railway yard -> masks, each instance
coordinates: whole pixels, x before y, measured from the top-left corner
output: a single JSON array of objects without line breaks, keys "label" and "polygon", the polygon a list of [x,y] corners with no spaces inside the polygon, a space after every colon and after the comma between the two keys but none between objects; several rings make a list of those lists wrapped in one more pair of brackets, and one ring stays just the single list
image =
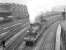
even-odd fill
[{"label": "railway yard", "polygon": [[[27,11],[26,6],[22,5],[24,6],[21,5],[21,6],[17,4],[12,4],[14,5],[8,4],[3,4],[5,5],[0,5],[1,10],[0,11],[0,17],[2,17],[5,19],[1,20],[0,27],[0,50],[60,50],[61,47],[61,50],[66,50],[66,38],[65,37],[66,33],[65,35],[66,29],[66,22],[65,17],[66,19],[65,14],[65,12],[62,12],[58,14],[53,15],[53,13],[51,16],[51,13],[49,18],[49,15],[46,14],[47,16],[46,15],[44,19],[42,18],[41,20],[41,17],[39,21],[38,19],[35,23],[31,24],[33,23],[30,23],[29,16],[30,15],[26,12],[23,11]],[[60,31],[61,29],[60,33],[56,33],[58,32],[56,31],[60,32],[58,30],[59,24],[60,26]],[[9,16],[13,16],[11,18],[7,17]],[[6,21],[4,24],[3,22],[6,20]],[[8,7],[10,7],[9,11],[8,8]],[[12,20],[13,19],[13,21],[9,21]],[[40,16],[43,17],[44,17],[44,16]],[[8,21],[10,22],[7,22]]]}]

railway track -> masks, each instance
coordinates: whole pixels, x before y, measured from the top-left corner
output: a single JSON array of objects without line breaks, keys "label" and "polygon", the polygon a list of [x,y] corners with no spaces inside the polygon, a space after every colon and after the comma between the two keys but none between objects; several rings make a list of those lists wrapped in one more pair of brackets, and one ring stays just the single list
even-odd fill
[{"label": "railway track", "polygon": [[[53,20],[53,19],[51,20],[49,19],[47,23],[42,25],[44,25],[42,30],[43,30],[43,33],[41,33],[42,31],[40,32],[41,33],[41,36],[40,37],[42,37],[43,34],[46,34],[44,33],[46,29],[48,29],[53,24],[56,23],[57,21],[60,21],[63,20],[62,18],[58,17],[58,19],[57,18]],[[22,50],[33,50],[33,49],[35,50],[34,48],[35,48],[36,46],[33,47],[26,47],[26,46],[22,48],[21,48]],[[19,47],[20,48],[23,44]],[[40,40],[41,38],[39,38]],[[41,41],[39,40],[39,41]],[[38,44],[39,44],[39,43]]]},{"label": "railway track", "polygon": [[[55,42],[55,32],[57,27],[57,23],[54,23],[54,24],[50,25],[50,27],[44,32],[43,33],[39,41],[38,41],[38,43],[36,44],[36,46],[33,47],[26,47],[25,45],[23,48],[20,48],[23,44],[19,47],[20,48],[19,50],[23,49],[22,50],[47,50],[48,49],[48,50],[52,50],[53,49],[54,50],[54,42]],[[52,28],[54,27],[55,29]],[[55,26],[55,27],[54,26]],[[51,32],[50,32],[51,31]],[[54,33],[53,33],[54,32]],[[50,45],[50,46],[49,46]]]},{"label": "railway track", "polygon": [[6,48],[5,50],[13,50],[14,48],[15,47],[16,47],[22,42],[24,37],[27,33],[26,32],[28,28],[29,27],[25,27],[22,31],[18,32],[19,33],[14,36],[9,40],[9,45],[7,41]]},{"label": "railway track", "polygon": [[[43,34],[44,31],[45,33],[45,29],[46,30],[50,27],[51,23],[50,25],[46,25],[42,27],[42,28],[39,32],[40,36],[39,39],[38,39],[36,44],[39,42]],[[25,47],[21,49],[26,50],[33,50],[36,46],[36,45],[32,47],[29,47],[25,46]],[[16,47],[16,50],[22,46],[23,44],[18,47]],[[24,45],[25,45],[26,44],[24,44]]]},{"label": "railway track", "polygon": [[6,41],[10,38],[16,34],[25,27],[27,27],[25,26],[29,24],[27,22],[26,24],[22,24],[24,25],[20,24],[15,26],[11,28],[10,29],[8,32],[4,33],[3,32],[0,36],[0,41],[1,43],[4,39]]},{"label": "railway track", "polygon": [[[11,36],[13,37],[9,39],[7,38],[5,39],[8,39],[5,44],[6,46],[6,48],[4,49],[9,50],[20,50],[18,49],[22,46],[24,47],[23,50],[33,50],[35,48],[35,45],[34,47],[30,47],[23,46],[24,39],[23,40],[24,36],[25,34],[26,36],[26,32],[24,30],[22,34],[21,32],[18,36],[18,33],[13,36]],[[44,34],[44,31],[57,21],[59,20],[57,19],[55,20],[47,20],[49,21],[45,24],[44,25],[42,30],[38,32],[42,35],[40,37]],[[41,38],[39,38],[39,42],[40,40]],[[17,30],[17,32],[18,32],[18,31]],[[20,32],[20,31],[19,30],[19,32]],[[9,37],[10,37],[10,36],[9,35]],[[21,45],[21,44],[22,44],[23,45]],[[37,45],[37,44],[36,43],[36,45]],[[33,48],[33,49],[32,49],[32,48]]]},{"label": "railway track", "polygon": [[21,21],[11,22],[0,26],[0,34],[5,32],[9,30],[9,28],[18,24],[21,23],[23,24],[26,23],[27,19],[26,21],[24,20],[19,20]]},{"label": "railway track", "polygon": [[[60,22],[55,22],[57,23],[52,24],[44,33],[41,40],[39,42],[34,50],[54,50],[55,48],[54,49],[55,45],[55,40],[57,27],[59,23]],[[53,28],[54,26],[54,30]]]}]

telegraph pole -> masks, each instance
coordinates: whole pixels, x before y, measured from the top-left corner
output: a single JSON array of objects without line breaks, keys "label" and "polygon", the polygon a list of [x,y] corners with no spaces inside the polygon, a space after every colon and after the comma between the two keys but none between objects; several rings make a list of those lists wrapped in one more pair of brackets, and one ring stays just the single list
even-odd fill
[{"label": "telegraph pole", "polygon": [[63,13],[62,11],[63,20],[65,20],[65,7]]}]

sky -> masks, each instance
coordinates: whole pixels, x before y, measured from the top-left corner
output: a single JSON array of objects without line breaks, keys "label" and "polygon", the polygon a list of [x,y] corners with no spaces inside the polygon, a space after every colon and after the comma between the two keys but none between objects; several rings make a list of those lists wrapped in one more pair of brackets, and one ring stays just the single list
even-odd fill
[{"label": "sky", "polygon": [[11,2],[9,3],[13,2],[16,3],[23,4],[27,5],[28,10],[30,18],[29,18],[31,23],[34,23],[35,21],[36,16],[42,12],[51,11],[52,8],[55,7],[56,7],[60,5],[66,5],[66,0],[0,0],[0,2]]}]

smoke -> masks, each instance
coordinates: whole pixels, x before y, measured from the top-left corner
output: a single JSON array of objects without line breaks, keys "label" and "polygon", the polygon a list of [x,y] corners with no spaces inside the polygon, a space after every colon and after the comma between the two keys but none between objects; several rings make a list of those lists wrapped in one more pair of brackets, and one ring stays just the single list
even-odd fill
[{"label": "smoke", "polygon": [[35,21],[36,16],[40,14],[42,12],[51,11],[52,8],[56,6],[56,7],[60,5],[65,5],[66,3],[66,1],[64,0],[33,0],[27,3],[29,15],[30,15],[30,22],[32,23],[36,22]]}]

